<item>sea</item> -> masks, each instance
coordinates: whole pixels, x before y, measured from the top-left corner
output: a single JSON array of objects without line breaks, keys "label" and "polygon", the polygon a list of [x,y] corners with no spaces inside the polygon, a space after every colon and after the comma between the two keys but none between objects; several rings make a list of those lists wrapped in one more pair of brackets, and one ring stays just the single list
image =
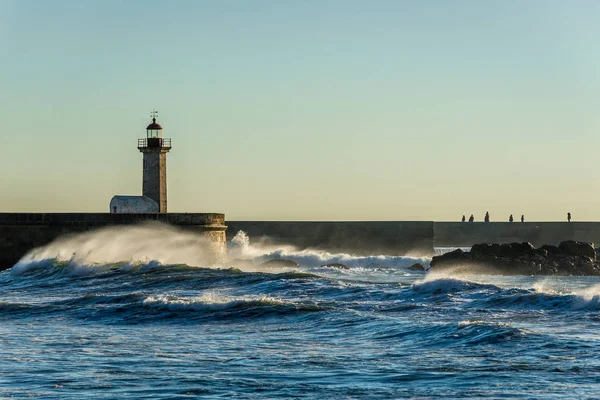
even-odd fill
[{"label": "sea", "polygon": [[[61,240],[31,252],[12,268],[0,273],[0,399],[336,399],[457,398],[598,398],[600,394],[600,281],[599,277],[473,276],[442,274],[408,269],[417,262],[429,267],[429,257],[375,255],[367,257],[251,242],[242,231],[229,243],[229,261],[222,266],[203,265],[200,247],[192,234],[152,226],[107,229]],[[299,267],[264,267],[259,264],[272,259],[294,260]]]}]

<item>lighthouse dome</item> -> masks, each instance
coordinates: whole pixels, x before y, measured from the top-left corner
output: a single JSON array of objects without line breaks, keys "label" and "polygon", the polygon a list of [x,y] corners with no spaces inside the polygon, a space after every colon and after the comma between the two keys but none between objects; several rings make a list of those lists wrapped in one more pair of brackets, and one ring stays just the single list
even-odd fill
[{"label": "lighthouse dome", "polygon": [[161,130],[163,129],[161,125],[157,123],[156,122],[156,118],[153,118],[152,121],[152,123],[148,125],[146,129],[149,130]]}]

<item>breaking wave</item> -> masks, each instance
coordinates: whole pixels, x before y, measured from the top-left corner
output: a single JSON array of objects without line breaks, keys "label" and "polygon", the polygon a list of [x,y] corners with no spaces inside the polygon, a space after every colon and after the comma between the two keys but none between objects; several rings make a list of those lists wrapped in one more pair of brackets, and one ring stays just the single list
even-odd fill
[{"label": "breaking wave", "polygon": [[468,299],[470,301],[464,305],[469,308],[502,309],[536,309],[569,310],[600,310],[600,284],[575,288],[571,290],[563,291],[549,287],[545,277],[530,287],[514,287],[489,283],[476,282],[463,278],[457,278],[437,277],[433,275],[417,281],[411,285],[412,291],[424,296],[446,296],[450,298]]},{"label": "breaking wave", "polygon": [[68,262],[72,265],[101,265],[126,262],[134,264],[156,262],[163,264],[183,264],[201,266],[206,266],[211,258],[207,256],[210,245],[207,239],[200,235],[157,222],[149,222],[137,225],[116,227],[108,227],[85,233],[62,236],[45,246],[32,250],[21,259],[14,268],[19,269],[26,268],[27,264],[48,260],[56,260],[64,262]]},{"label": "breaking wave", "polygon": [[294,311],[320,311],[324,309],[316,304],[310,303],[304,303],[282,300],[267,295],[255,296],[243,296],[239,297],[220,295],[213,292],[208,292],[200,296],[192,297],[183,297],[164,295],[146,297],[143,301],[143,306],[159,309],[164,309],[172,311],[201,311],[205,312],[224,311],[242,311],[247,315],[252,312],[260,313],[269,312],[287,313]]}]

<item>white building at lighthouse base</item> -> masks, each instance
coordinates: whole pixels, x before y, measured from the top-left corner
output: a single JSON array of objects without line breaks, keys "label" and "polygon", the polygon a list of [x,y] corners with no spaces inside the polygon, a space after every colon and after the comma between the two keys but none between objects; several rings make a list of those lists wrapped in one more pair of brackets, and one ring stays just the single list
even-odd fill
[{"label": "white building at lighthouse base", "polygon": [[115,195],[110,202],[110,208],[109,212],[114,213],[159,213],[159,205],[152,199],[146,196],[135,196]]}]

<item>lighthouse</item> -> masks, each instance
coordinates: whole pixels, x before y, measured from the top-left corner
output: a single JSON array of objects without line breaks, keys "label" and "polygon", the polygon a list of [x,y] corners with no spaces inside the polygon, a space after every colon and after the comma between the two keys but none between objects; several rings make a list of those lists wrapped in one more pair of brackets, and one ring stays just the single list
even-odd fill
[{"label": "lighthouse", "polygon": [[143,170],[142,195],[153,200],[158,204],[160,213],[167,213],[167,167],[166,158],[167,154],[171,149],[171,138],[163,138],[163,129],[161,125],[156,122],[157,112],[153,110],[152,117],[152,122],[146,128],[146,137],[138,139],[138,149],[143,155]]},{"label": "lighthouse", "polygon": [[109,207],[111,213],[167,213],[167,191],[166,168],[166,155],[171,149],[171,138],[163,138],[163,129],[161,125],[156,122],[157,115],[157,111],[153,111],[151,115],[152,121],[146,128],[146,138],[139,138],[137,148],[143,155],[142,196],[116,195],[112,198]]}]

